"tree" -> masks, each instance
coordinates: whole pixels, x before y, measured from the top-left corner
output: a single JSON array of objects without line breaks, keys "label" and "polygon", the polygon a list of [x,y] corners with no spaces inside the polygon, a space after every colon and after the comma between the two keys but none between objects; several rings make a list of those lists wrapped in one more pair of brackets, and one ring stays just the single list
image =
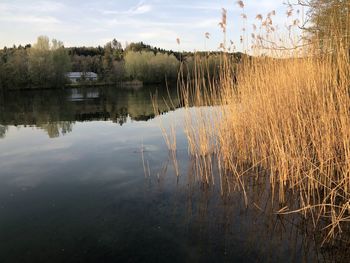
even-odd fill
[{"label": "tree", "polygon": [[123,58],[123,51],[122,44],[118,41],[115,39],[114,38],[111,44],[113,52],[114,59],[118,61],[121,61]]},{"label": "tree", "polygon": [[304,28],[310,33],[311,40],[315,40],[319,42],[321,49],[328,50],[336,49],[338,45],[349,47],[350,31],[350,0],[298,0],[299,5],[305,6],[309,9],[308,16],[308,26]]},{"label": "tree", "polygon": [[0,52],[0,86],[4,89],[9,89],[26,86],[29,82],[28,65],[28,57],[26,48],[19,46],[19,48],[15,47],[8,49],[6,48]]},{"label": "tree", "polygon": [[105,45],[104,50],[104,54],[102,62],[103,64],[103,74],[105,79],[109,80],[113,71],[113,51],[111,42],[109,42]]},{"label": "tree", "polygon": [[52,79],[55,86],[61,86],[65,83],[66,79],[65,78],[65,74],[71,69],[71,65],[70,58],[67,51],[64,47],[62,42],[61,42],[54,39],[52,41],[51,53],[52,51],[52,68],[53,72],[52,75],[53,79]]},{"label": "tree", "polygon": [[45,86],[59,86],[65,84],[65,74],[70,68],[70,59],[67,52],[64,47],[62,42],[58,41],[54,39],[51,44],[49,38],[45,36],[39,36],[37,41],[29,50],[29,71],[32,82],[34,85]]},{"label": "tree", "polygon": [[50,50],[50,45],[49,38],[45,36],[40,36],[35,44],[30,48],[29,53],[29,70],[32,82],[35,85],[48,85],[52,77],[51,75],[53,71],[52,66],[52,58]]},{"label": "tree", "polygon": [[141,51],[143,52],[128,51],[125,55],[125,66],[126,76],[130,79],[137,79],[149,83],[162,82],[166,79],[176,79],[179,67],[179,62],[174,55],[171,55],[159,53],[155,54],[151,51]]},{"label": "tree", "polygon": [[13,51],[13,55],[9,58],[7,65],[8,72],[7,73],[11,80],[11,85],[15,87],[22,87],[28,85],[30,78],[29,80],[28,63],[28,56],[27,52],[24,48],[20,48],[18,49]]}]

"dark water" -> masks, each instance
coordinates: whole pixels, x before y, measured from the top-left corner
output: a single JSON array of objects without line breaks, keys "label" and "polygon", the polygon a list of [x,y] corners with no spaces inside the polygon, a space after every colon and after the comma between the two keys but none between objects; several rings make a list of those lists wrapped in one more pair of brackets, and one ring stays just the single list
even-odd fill
[{"label": "dark water", "polygon": [[[319,248],[318,241],[308,235],[302,225],[288,218],[283,218],[254,207],[246,208],[240,193],[219,195],[219,186],[208,187],[196,181],[191,175],[186,142],[180,124],[177,133],[180,177],[177,178],[159,127],[160,118],[164,125],[181,120],[184,111],[176,98],[176,90],[168,91],[158,86],[158,100],[162,116],[155,118],[150,96],[157,87],[147,87],[139,91],[119,90],[115,88],[49,91],[14,92],[2,95],[0,104],[0,262],[194,262],[309,262],[322,261],[328,258],[328,252]],[[142,150],[146,165],[150,170],[150,176],[146,176],[142,159]],[[166,101],[169,96],[173,98],[173,106],[168,107]]]}]

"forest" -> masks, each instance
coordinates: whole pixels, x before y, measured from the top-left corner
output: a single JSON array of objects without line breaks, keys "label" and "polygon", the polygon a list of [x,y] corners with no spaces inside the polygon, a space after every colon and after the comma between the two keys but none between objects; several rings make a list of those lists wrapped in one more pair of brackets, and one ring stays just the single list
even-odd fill
[{"label": "forest", "polygon": [[131,43],[123,50],[121,43],[114,39],[103,47],[72,47],[66,48],[61,41],[55,39],[51,40],[45,36],[40,36],[33,45],[6,47],[0,51],[0,86],[2,89],[35,88],[55,88],[64,86],[68,81],[64,74],[71,71],[80,72],[94,72],[98,74],[100,82],[109,83],[113,83],[124,80],[131,80],[136,79],[146,82],[163,82],[162,76],[166,75],[169,80],[176,78],[179,62],[173,52],[151,47],[142,43]]},{"label": "forest", "polygon": [[[93,47],[65,47],[63,43],[55,39],[50,40],[47,36],[39,36],[36,43],[11,47],[0,50],[0,89],[4,90],[21,89],[54,88],[61,88],[70,82],[65,75],[68,72],[94,72],[98,74],[98,82],[108,84],[118,83],[123,81],[138,80],[144,83],[164,83],[165,81],[176,82],[181,63],[185,65],[184,73],[193,71],[194,67],[195,53],[189,52],[177,52],[150,46],[142,42],[126,44],[124,48],[120,42],[114,39],[103,46]],[[207,61],[209,64],[210,74],[214,76],[218,74],[217,70],[219,66],[222,52],[199,52],[195,54],[200,57],[210,57]],[[236,60],[241,57],[241,53],[234,53]]]}]

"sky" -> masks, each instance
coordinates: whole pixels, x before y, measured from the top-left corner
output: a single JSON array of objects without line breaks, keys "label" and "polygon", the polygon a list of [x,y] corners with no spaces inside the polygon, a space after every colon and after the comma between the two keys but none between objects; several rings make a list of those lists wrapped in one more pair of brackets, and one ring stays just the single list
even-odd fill
[{"label": "sky", "polygon": [[[244,21],[241,17],[243,11],[238,5],[236,0],[107,0],[103,1],[87,0],[0,0],[0,47],[34,43],[39,35],[43,35],[60,40],[67,46],[101,46],[115,38],[122,43],[142,41],[151,45],[167,49],[192,51],[197,50],[217,50],[223,37],[222,32],[218,24],[221,19],[221,8],[227,9],[228,15],[227,38],[235,42],[238,50]],[[247,35],[249,35],[253,23],[257,22],[255,18],[257,14],[265,15],[272,10],[276,11],[275,23],[283,25],[286,18],[286,7],[281,0],[245,0],[244,12],[248,18],[245,23]],[[210,39],[205,38],[205,32],[210,32]],[[176,42],[176,38],[180,38],[180,46]]]}]

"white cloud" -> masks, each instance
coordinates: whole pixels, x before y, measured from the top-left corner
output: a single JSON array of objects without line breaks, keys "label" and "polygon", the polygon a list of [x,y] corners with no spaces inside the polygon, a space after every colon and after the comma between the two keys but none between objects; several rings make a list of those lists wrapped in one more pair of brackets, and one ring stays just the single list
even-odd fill
[{"label": "white cloud", "polygon": [[50,1],[38,1],[40,2],[15,4],[16,3],[0,3],[0,22],[10,22],[14,26],[20,24],[24,26],[31,24],[39,27],[41,26],[45,28],[47,26],[60,24],[61,22],[60,20],[50,13],[53,12],[57,12],[63,9],[64,5],[61,3]]},{"label": "white cloud", "polygon": [[210,18],[206,19],[200,20],[195,23],[192,24],[192,27],[196,29],[206,29],[215,27],[219,28],[218,25],[219,21],[220,23],[220,18]]},{"label": "white cloud", "polygon": [[11,22],[26,23],[33,24],[31,23],[40,24],[57,24],[61,22],[56,18],[51,16],[42,16],[28,15],[14,16],[6,15],[4,16],[0,16],[0,21]]},{"label": "white cloud", "polygon": [[4,3],[0,3],[0,14],[2,14],[9,11],[10,10],[10,6],[8,4]]},{"label": "white cloud", "polygon": [[[31,1],[23,0],[0,0],[0,41],[0,45],[7,45],[28,43],[43,33],[59,39],[70,45],[87,45],[102,44],[115,37],[119,40],[128,41],[137,41],[146,40],[149,44],[167,48],[179,49],[175,40],[177,36],[181,38],[181,48],[192,50],[203,48],[203,40],[204,32],[211,32],[211,38],[207,42],[207,48],[216,48],[221,39],[221,31],[218,26],[221,16],[221,10],[224,6],[228,11],[228,26],[227,30],[228,38],[238,41],[244,23],[239,15],[243,12],[234,1],[228,0],[141,0],[126,1],[108,0],[102,2],[93,0],[35,0]],[[283,26],[285,19],[283,0],[245,0],[245,12],[248,16],[245,25],[248,36],[253,23],[257,23],[255,17],[257,13],[265,14],[274,9],[277,13],[274,22]]]},{"label": "white cloud", "polygon": [[151,5],[140,2],[139,4],[133,7],[126,11],[105,10],[101,10],[101,13],[107,15],[124,15],[128,16],[139,15],[149,13],[153,9]]},{"label": "white cloud", "polygon": [[[40,2],[33,4],[32,4],[28,7],[33,10],[32,11],[48,13],[46,12],[57,12],[62,10],[66,7],[65,6],[63,3],[51,1],[40,1]],[[26,10],[28,10],[27,8]]]},{"label": "white cloud", "polygon": [[0,3],[0,14],[4,14],[9,13],[13,14],[26,13],[26,14],[31,13],[48,13],[57,12],[62,10],[66,7],[63,3],[51,1],[41,1],[37,2],[28,2],[19,4],[11,3]]},{"label": "white cloud", "polygon": [[183,9],[190,10],[194,10],[192,9],[199,10],[204,10],[213,11],[217,10],[218,11],[222,9],[222,7],[220,4],[216,3],[201,3],[199,4],[174,4],[170,6],[173,8]]},{"label": "white cloud", "polygon": [[139,33],[138,36],[140,39],[149,40],[153,40],[155,39],[160,40],[173,39],[174,43],[177,36],[178,35],[175,31],[169,30],[162,28],[152,28],[151,30]]},{"label": "white cloud", "polygon": [[133,10],[131,10],[131,13],[134,14],[144,14],[150,12],[152,10],[152,6],[150,5],[145,5],[143,4],[138,6]]}]

